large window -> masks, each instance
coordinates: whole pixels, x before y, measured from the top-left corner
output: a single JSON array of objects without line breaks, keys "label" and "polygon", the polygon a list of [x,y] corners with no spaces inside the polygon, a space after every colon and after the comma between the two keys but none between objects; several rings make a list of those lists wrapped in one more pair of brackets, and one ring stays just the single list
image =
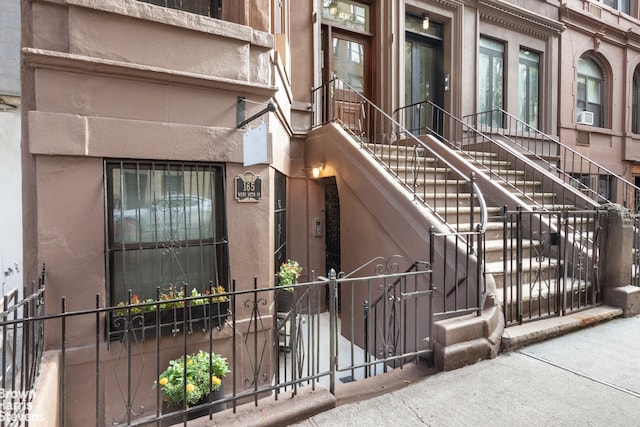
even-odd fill
[{"label": "large window", "polygon": [[[479,55],[478,112],[487,112],[503,108],[503,102],[504,96],[503,92],[504,82],[504,55],[505,47],[503,43],[490,39],[482,37],[480,41]],[[492,117],[492,123],[481,123],[485,125],[498,126],[502,126],[502,114],[489,114],[482,117]]]},{"label": "large window", "polygon": [[599,2],[611,7],[624,13],[630,15],[632,12],[634,4],[634,0],[598,0]]},{"label": "large window", "polygon": [[[604,75],[600,66],[594,59],[588,56],[582,56],[578,62],[577,95],[577,100],[578,122],[585,124],[592,124],[599,127],[604,127],[604,111],[603,100],[607,98],[604,93]],[[586,111],[588,115],[580,114]]]},{"label": "large window", "polygon": [[639,134],[640,132],[640,110],[639,106],[640,96],[640,66],[636,68],[633,76],[632,99],[632,132]]},{"label": "large window", "polygon": [[539,124],[539,78],[540,56],[538,53],[525,49],[521,49],[519,56],[519,118],[526,123],[534,128],[538,128]]},{"label": "large window", "polygon": [[158,286],[165,292],[171,287],[178,288],[185,285],[203,292],[213,285],[227,287],[227,256],[224,199],[222,180],[223,174],[222,166],[205,164],[141,161],[127,161],[106,161],[108,240],[108,266],[111,304],[126,301],[129,288],[142,299],[155,298]]}]

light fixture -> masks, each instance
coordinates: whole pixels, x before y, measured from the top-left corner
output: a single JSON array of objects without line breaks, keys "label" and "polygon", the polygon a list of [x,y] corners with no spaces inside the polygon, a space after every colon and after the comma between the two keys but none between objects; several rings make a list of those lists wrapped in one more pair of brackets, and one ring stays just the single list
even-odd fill
[{"label": "light fixture", "polygon": [[312,174],[313,178],[317,178],[320,176],[320,172],[322,172],[325,166],[325,163],[323,162],[318,165],[313,166],[312,169]]},{"label": "light fixture", "polygon": [[423,30],[428,30],[430,24],[429,15],[426,11],[423,15],[423,19],[422,24]]},{"label": "light fixture", "polygon": [[314,179],[315,179],[319,178],[322,171],[324,170],[326,164],[323,160],[323,162],[315,164],[314,164],[310,167],[304,169],[307,175],[308,176]]}]

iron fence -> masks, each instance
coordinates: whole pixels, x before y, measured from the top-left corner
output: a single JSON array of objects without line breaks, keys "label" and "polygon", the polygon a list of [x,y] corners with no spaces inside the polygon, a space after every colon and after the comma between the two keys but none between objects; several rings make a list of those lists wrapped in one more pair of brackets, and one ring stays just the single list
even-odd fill
[{"label": "iron fence", "polygon": [[[349,275],[330,273],[328,277],[315,278],[310,282],[291,285],[288,293],[283,287],[264,288],[255,280],[249,289],[234,282],[225,294],[194,295],[185,287],[182,298],[136,301],[117,306],[101,307],[102,297],[96,294],[95,308],[69,311],[65,308],[74,302],[72,297],[61,297],[59,311],[53,315],[43,313],[43,289],[26,298],[39,304],[36,312],[25,308],[23,315],[1,321],[0,327],[22,329],[25,337],[38,336],[37,345],[23,348],[23,353],[42,355],[43,329],[47,334],[47,351],[58,354],[60,378],[55,390],[45,390],[34,399],[59,396],[58,420],[44,420],[62,425],[164,425],[168,422],[187,421],[195,414],[215,417],[214,412],[227,409],[226,415],[237,412],[242,405],[258,406],[268,401],[295,397],[300,387],[324,387],[334,393],[341,382],[355,381],[394,369],[401,369],[403,364],[432,358],[433,288],[429,263],[413,263],[401,257],[387,259],[376,258]],[[226,358],[230,372],[222,381],[223,394],[209,394],[209,399],[168,412],[158,380],[171,362],[201,350]],[[276,295],[284,291],[293,296],[292,305],[283,307]],[[190,379],[186,370],[178,375],[186,393]],[[32,384],[33,375],[29,374],[20,384]],[[23,366],[32,365],[32,359],[24,358]],[[208,390],[213,391],[213,377]]]},{"label": "iron fence", "polygon": [[0,328],[2,335],[2,371],[0,375],[0,426],[26,424],[30,421],[38,421],[36,415],[31,413],[31,408],[36,380],[40,371],[44,349],[44,322],[42,318],[44,311],[44,300],[46,273],[46,269],[43,265],[39,279],[25,286],[21,293],[25,296],[21,298],[17,289],[4,296],[2,302],[2,310],[0,314]]},{"label": "iron fence", "polygon": [[502,288],[501,296],[506,324],[511,325],[545,317],[558,316],[588,308],[600,303],[602,294],[600,288],[599,273],[600,235],[602,218],[608,214],[604,210],[583,211],[541,212],[509,211],[505,209],[503,219],[504,236],[502,260],[487,268],[495,276],[498,287]]}]

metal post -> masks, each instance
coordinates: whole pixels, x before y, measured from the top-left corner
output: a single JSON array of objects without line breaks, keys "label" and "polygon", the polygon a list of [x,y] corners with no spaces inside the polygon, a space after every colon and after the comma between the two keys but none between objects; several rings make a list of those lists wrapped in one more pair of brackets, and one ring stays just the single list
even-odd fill
[{"label": "metal post", "polygon": [[329,270],[329,293],[330,297],[329,299],[330,321],[330,350],[330,393],[335,395],[335,389],[336,385],[335,381],[336,377],[337,359],[337,350],[335,342],[337,335],[336,309],[337,287],[336,273],[334,269]]}]

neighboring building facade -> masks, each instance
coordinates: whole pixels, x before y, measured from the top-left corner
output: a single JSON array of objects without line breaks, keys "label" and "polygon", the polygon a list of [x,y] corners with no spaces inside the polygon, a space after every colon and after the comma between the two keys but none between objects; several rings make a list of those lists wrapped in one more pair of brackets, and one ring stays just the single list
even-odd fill
[{"label": "neighboring building facade", "polygon": [[[43,261],[49,266],[47,296],[49,311],[56,312],[61,297],[67,296],[67,311],[94,307],[96,293],[105,307],[126,300],[129,288],[143,298],[153,298],[156,287],[187,283],[203,291],[212,282],[228,288],[234,279],[237,289],[252,289],[255,277],[260,287],[273,287],[276,267],[289,257],[303,265],[303,281],[332,269],[349,272],[373,257],[400,254],[414,260],[426,257],[425,226],[417,220],[387,214],[387,202],[353,186],[363,175],[326,164],[317,181],[310,176],[306,149],[311,123],[311,89],[336,75],[387,112],[427,98],[458,117],[494,109],[502,109],[570,145],[585,131],[591,136],[589,149],[575,145],[590,156],[613,152],[611,170],[631,178],[640,151],[634,150],[639,56],[638,39],[637,4],[625,14],[593,1],[455,1],[266,0],[182,2],[182,10],[137,0],[23,0],[23,90],[22,169],[25,277],[35,277]],[[77,323],[67,326],[76,364],[69,368],[68,377],[86,378],[84,362],[95,355],[82,347],[96,339],[92,324]],[[266,137],[257,136],[258,154],[250,160],[244,134],[266,125]],[[581,110],[592,111],[601,126],[575,123]],[[83,404],[85,384],[71,384],[68,398]],[[240,121],[262,111],[271,100],[277,107],[238,130]],[[101,359],[107,368],[117,362],[106,341]],[[221,350],[231,346],[228,330],[216,337]],[[591,98],[598,85],[606,85],[606,96]],[[261,194],[250,196],[243,191],[260,183]],[[54,333],[48,335],[50,349],[60,345]],[[167,344],[164,360],[181,346]],[[105,419],[114,416],[106,398]],[[143,381],[153,383],[153,372],[146,372]],[[245,366],[233,374],[239,384]],[[156,343],[144,343],[150,355]],[[235,315],[249,318],[249,309]],[[115,385],[105,380],[105,391]]]},{"label": "neighboring building facade", "polygon": [[[560,53],[560,92],[562,96],[558,105],[559,131],[560,140],[582,154],[597,161],[609,171],[573,171],[583,179],[589,180],[591,186],[604,196],[622,197],[612,187],[609,172],[625,177],[637,186],[640,181],[640,142],[638,122],[638,95],[640,88],[640,50],[638,1],[617,0],[613,1],[567,1],[561,6],[559,18],[567,28],[562,37]],[[633,210],[638,210],[636,194]]]},{"label": "neighboring building facade", "polygon": [[0,162],[1,166],[0,179],[0,196],[3,206],[0,216],[0,267],[2,292],[3,296],[16,289],[21,290],[23,281],[22,268],[22,210],[20,160],[20,140],[21,136],[20,103],[20,0],[7,0],[0,5],[0,71]]}]

